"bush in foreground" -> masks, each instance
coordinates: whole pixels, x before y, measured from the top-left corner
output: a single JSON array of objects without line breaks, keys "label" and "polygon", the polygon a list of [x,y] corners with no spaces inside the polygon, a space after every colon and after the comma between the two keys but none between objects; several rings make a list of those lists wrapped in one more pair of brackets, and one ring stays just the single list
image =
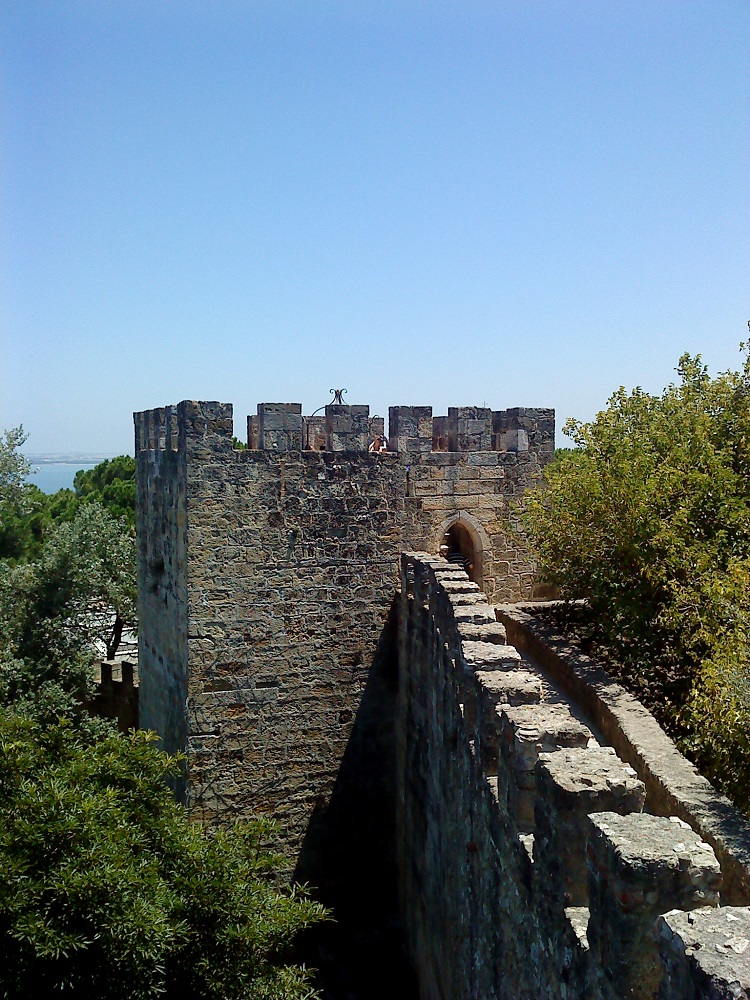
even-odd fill
[{"label": "bush in foreground", "polygon": [[0,965],[0,995],[46,995],[66,989],[79,998],[131,998],[160,995],[166,998],[292,998],[313,996],[306,970],[284,963],[295,934],[325,914],[299,890],[284,889],[275,876],[280,861],[263,846],[264,829],[258,823],[221,831],[189,823],[164,783],[180,764],[153,747],[153,734],[104,735],[61,718],[51,725],[0,709],[0,913],[3,961]]}]

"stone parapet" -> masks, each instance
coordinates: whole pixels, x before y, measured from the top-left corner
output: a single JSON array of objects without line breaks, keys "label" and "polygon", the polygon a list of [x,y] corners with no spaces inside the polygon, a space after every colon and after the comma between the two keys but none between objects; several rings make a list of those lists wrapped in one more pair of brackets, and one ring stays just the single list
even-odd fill
[{"label": "stone parapet", "polygon": [[610,812],[591,814],[588,842],[590,869],[589,883],[590,911],[588,938],[593,957],[601,963],[606,990],[611,997],[631,997],[635,1000],[650,1000],[657,995],[663,974],[655,931],[656,917],[668,910],[688,911],[700,906],[719,906],[720,867],[713,850],[677,817],[665,818],[644,814],[623,816]]},{"label": "stone parapet", "polygon": [[596,810],[613,810],[618,813],[641,812],[645,799],[645,788],[631,768],[621,762],[611,747],[579,747],[540,754],[537,769],[538,788],[535,800],[534,858],[539,879],[547,885],[548,900],[558,908],[588,906],[588,881],[586,847],[590,829],[586,818]]},{"label": "stone parapet", "polygon": [[300,451],[303,445],[302,426],[302,408],[300,403],[259,403],[258,408],[258,434],[257,445],[261,450],[285,452],[292,451]]},{"label": "stone parapet", "polygon": [[523,452],[530,451],[539,453],[547,461],[554,457],[555,443],[555,415],[553,409],[515,407],[505,410],[492,412],[492,424],[493,450]]},{"label": "stone parapet", "polygon": [[115,721],[119,731],[124,733],[139,726],[139,679],[137,666],[131,661],[103,661],[95,666],[93,679],[95,687],[94,694],[86,703],[87,710],[93,715]]},{"label": "stone parapet", "polygon": [[507,631],[509,639],[523,655],[534,659],[577,705],[583,709],[606,741],[614,747],[621,758],[632,766],[647,787],[647,811],[660,815],[677,815],[711,845],[720,861],[723,875],[722,903],[733,905],[750,905],[750,823],[681,753],[644,706],[610,677],[602,665],[531,613],[534,605],[497,605],[495,609],[498,620]]},{"label": "stone parapet", "polygon": [[406,454],[418,454],[432,451],[432,406],[391,406],[389,410],[389,446],[390,450]]},{"label": "stone parapet", "polygon": [[[522,833],[532,833],[536,827],[537,775],[546,776],[549,769],[558,778],[558,771],[552,769],[557,758],[552,758],[548,767],[537,768],[541,757],[558,748],[585,748],[594,739],[590,730],[572,715],[566,705],[540,705],[502,706],[500,713],[500,755],[508,791],[508,808]],[[545,823],[544,827],[550,834],[555,824]],[[543,819],[548,820],[548,814],[544,811]]]},{"label": "stone parapet", "polygon": [[492,410],[485,407],[467,406],[469,407],[449,407],[445,426],[448,442],[448,451],[456,452],[473,451],[493,451],[492,426]]},{"label": "stone parapet", "polygon": [[658,1000],[750,1000],[750,907],[707,907],[688,911],[672,910],[662,915],[657,923],[659,949],[663,973]]},{"label": "stone parapet", "polygon": [[143,451],[188,451],[197,456],[231,450],[233,429],[233,405],[216,402],[201,402],[185,400],[176,405],[134,413],[136,455]]},{"label": "stone parapet", "polygon": [[[641,812],[649,804],[644,780],[603,739],[602,731],[578,719],[580,706],[565,705],[565,697],[531,659],[505,656],[502,632],[493,633],[482,600],[456,568],[424,551],[403,554],[399,622],[399,714],[397,720],[397,797],[402,906],[422,996],[437,1000],[515,1000],[519,997],[662,1000],[743,996],[740,976],[731,981],[731,961],[747,949],[746,912],[729,910],[718,924],[703,917],[707,906],[718,907],[722,870],[711,846],[679,819]],[[696,960],[702,944],[721,947],[721,970]],[[521,791],[530,797],[536,826],[528,831],[528,804],[517,806]],[[688,911],[702,915],[695,924]]]},{"label": "stone parapet", "polygon": [[[389,406],[389,450],[404,454],[496,452],[535,455],[543,465],[554,455],[555,418],[553,409],[517,408],[498,411],[476,406],[450,407],[447,416],[432,416],[432,406]],[[325,407],[325,416],[303,416],[300,403],[259,403],[256,414],[247,416],[247,445],[250,450],[283,451],[303,450],[366,451],[376,436],[385,437],[385,419],[379,416],[369,416],[369,407],[362,405],[332,404]],[[185,400],[175,406],[156,408],[134,414],[136,450],[173,450],[199,440],[206,446],[232,439],[232,405],[223,403]]]},{"label": "stone parapet", "polygon": [[332,452],[347,451],[368,451],[370,435],[369,406],[360,405],[332,404],[325,407],[326,434],[326,442],[327,450]]}]

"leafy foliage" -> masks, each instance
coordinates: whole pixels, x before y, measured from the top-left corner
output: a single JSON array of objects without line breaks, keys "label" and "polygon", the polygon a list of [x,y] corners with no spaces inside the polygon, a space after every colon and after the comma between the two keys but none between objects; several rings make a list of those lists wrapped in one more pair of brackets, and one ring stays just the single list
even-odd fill
[{"label": "leafy foliage", "polygon": [[88,501],[97,501],[112,516],[121,518],[133,529],[135,525],[135,463],[132,457],[123,455],[109,460],[105,460],[90,470],[79,470],[74,477],[74,486],[76,497]]},{"label": "leafy foliage", "polygon": [[62,489],[48,496],[27,479],[31,467],[19,450],[28,437],[20,426],[0,434],[0,559],[15,565],[37,558],[49,533],[62,522],[72,522],[85,506],[92,503],[103,507],[110,516],[123,522],[125,532],[135,530],[135,464],[133,457],[123,456],[103,461],[90,470],[80,470],[75,474],[74,490]]},{"label": "leafy foliage", "polygon": [[5,647],[11,649],[14,657],[40,663],[64,660],[86,653],[90,661],[96,657],[95,639],[104,640],[108,657],[114,655],[125,627],[135,627],[136,616],[135,540],[133,531],[111,516],[95,501],[81,507],[73,522],[59,522],[47,535],[37,559],[27,564],[0,568],[0,632],[5,638]]},{"label": "leafy foliage", "polygon": [[548,489],[530,499],[527,523],[544,574],[568,598],[587,597],[595,636],[614,653],[613,667],[627,686],[643,699],[699,766],[745,809],[750,808],[750,700],[748,696],[748,641],[750,617],[750,355],[741,370],[711,378],[699,359],[684,355],[678,365],[679,381],[655,397],[638,388],[629,394],[621,388],[591,424],[570,420],[565,429],[579,447],[560,454],[546,472]]},{"label": "leafy foliage", "polygon": [[12,659],[44,663],[75,658],[85,651],[94,654],[93,643],[97,638],[105,644],[107,657],[114,656],[125,628],[135,626],[136,614],[134,515],[135,493],[133,458],[122,456],[75,475],[76,493],[64,489],[49,498],[26,480],[30,466],[19,450],[27,437],[20,426],[0,434],[0,632],[6,634],[5,649],[12,647]]},{"label": "leafy foliage", "polygon": [[290,998],[312,996],[306,971],[283,963],[293,935],[324,915],[300,890],[281,890],[274,877],[279,861],[264,848],[265,829],[258,824],[221,831],[190,824],[172,798],[163,779],[174,774],[179,762],[153,748],[154,734],[109,735],[92,741],[65,720],[48,725],[0,709],[0,861],[4,876],[0,884],[0,935],[3,941],[0,988],[2,996],[45,995],[65,989],[80,998],[137,998],[160,994],[167,998]]},{"label": "leafy foliage", "polygon": [[19,449],[28,437],[21,426],[0,433],[0,558],[15,561],[23,557],[27,550],[33,548],[41,535],[41,523],[37,518],[32,525],[30,518],[36,513],[35,496],[26,480],[31,467]]}]

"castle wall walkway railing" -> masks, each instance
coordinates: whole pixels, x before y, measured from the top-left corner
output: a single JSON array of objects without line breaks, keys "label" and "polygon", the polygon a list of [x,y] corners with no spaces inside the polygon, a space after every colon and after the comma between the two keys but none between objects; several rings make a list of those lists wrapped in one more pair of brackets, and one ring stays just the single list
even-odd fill
[{"label": "castle wall walkway railing", "polygon": [[750,905],[750,823],[681,753],[641,702],[610,677],[602,664],[586,654],[533,613],[533,604],[521,604],[495,606],[496,617],[505,627],[510,642],[527,657],[543,668],[586,713],[621,758],[634,767],[646,787],[648,811],[660,815],[677,815],[714,848],[722,870],[722,901],[729,904]]},{"label": "castle wall walkway railing", "polygon": [[[572,700],[559,677],[546,673],[525,649],[507,644],[506,628],[477,587],[458,568],[424,552],[403,554],[399,630],[398,817],[401,894],[410,948],[423,996],[432,1000],[554,998],[690,1000],[694,998],[749,996],[750,984],[750,907],[724,903],[742,898],[744,852],[750,840],[738,825],[732,833],[696,808],[692,826],[678,815],[659,815],[672,802],[681,809],[681,773],[660,770],[657,732],[644,728],[645,748],[626,718],[586,712],[586,699]],[[619,757],[621,739],[611,739],[619,723],[642,753],[629,760]],[[513,611],[503,608],[511,640],[519,640]],[[722,863],[707,838],[712,834]]]}]

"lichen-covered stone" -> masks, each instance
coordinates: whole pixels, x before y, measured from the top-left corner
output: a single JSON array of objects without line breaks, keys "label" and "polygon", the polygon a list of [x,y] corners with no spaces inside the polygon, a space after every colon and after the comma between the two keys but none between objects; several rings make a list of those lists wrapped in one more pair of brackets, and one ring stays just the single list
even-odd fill
[{"label": "lichen-covered stone", "polygon": [[671,910],[659,918],[656,930],[662,964],[662,978],[659,990],[659,1000],[748,1000],[750,996],[750,907],[706,907],[689,911]]},{"label": "lichen-covered stone", "polygon": [[602,964],[612,995],[646,999],[654,997],[662,977],[655,931],[656,917],[670,909],[688,910],[707,905],[718,906],[721,875],[719,864],[711,847],[677,817],[658,817],[646,814],[621,815],[611,812],[600,812],[590,816],[589,859],[589,905],[591,913],[588,936],[592,952]]}]

